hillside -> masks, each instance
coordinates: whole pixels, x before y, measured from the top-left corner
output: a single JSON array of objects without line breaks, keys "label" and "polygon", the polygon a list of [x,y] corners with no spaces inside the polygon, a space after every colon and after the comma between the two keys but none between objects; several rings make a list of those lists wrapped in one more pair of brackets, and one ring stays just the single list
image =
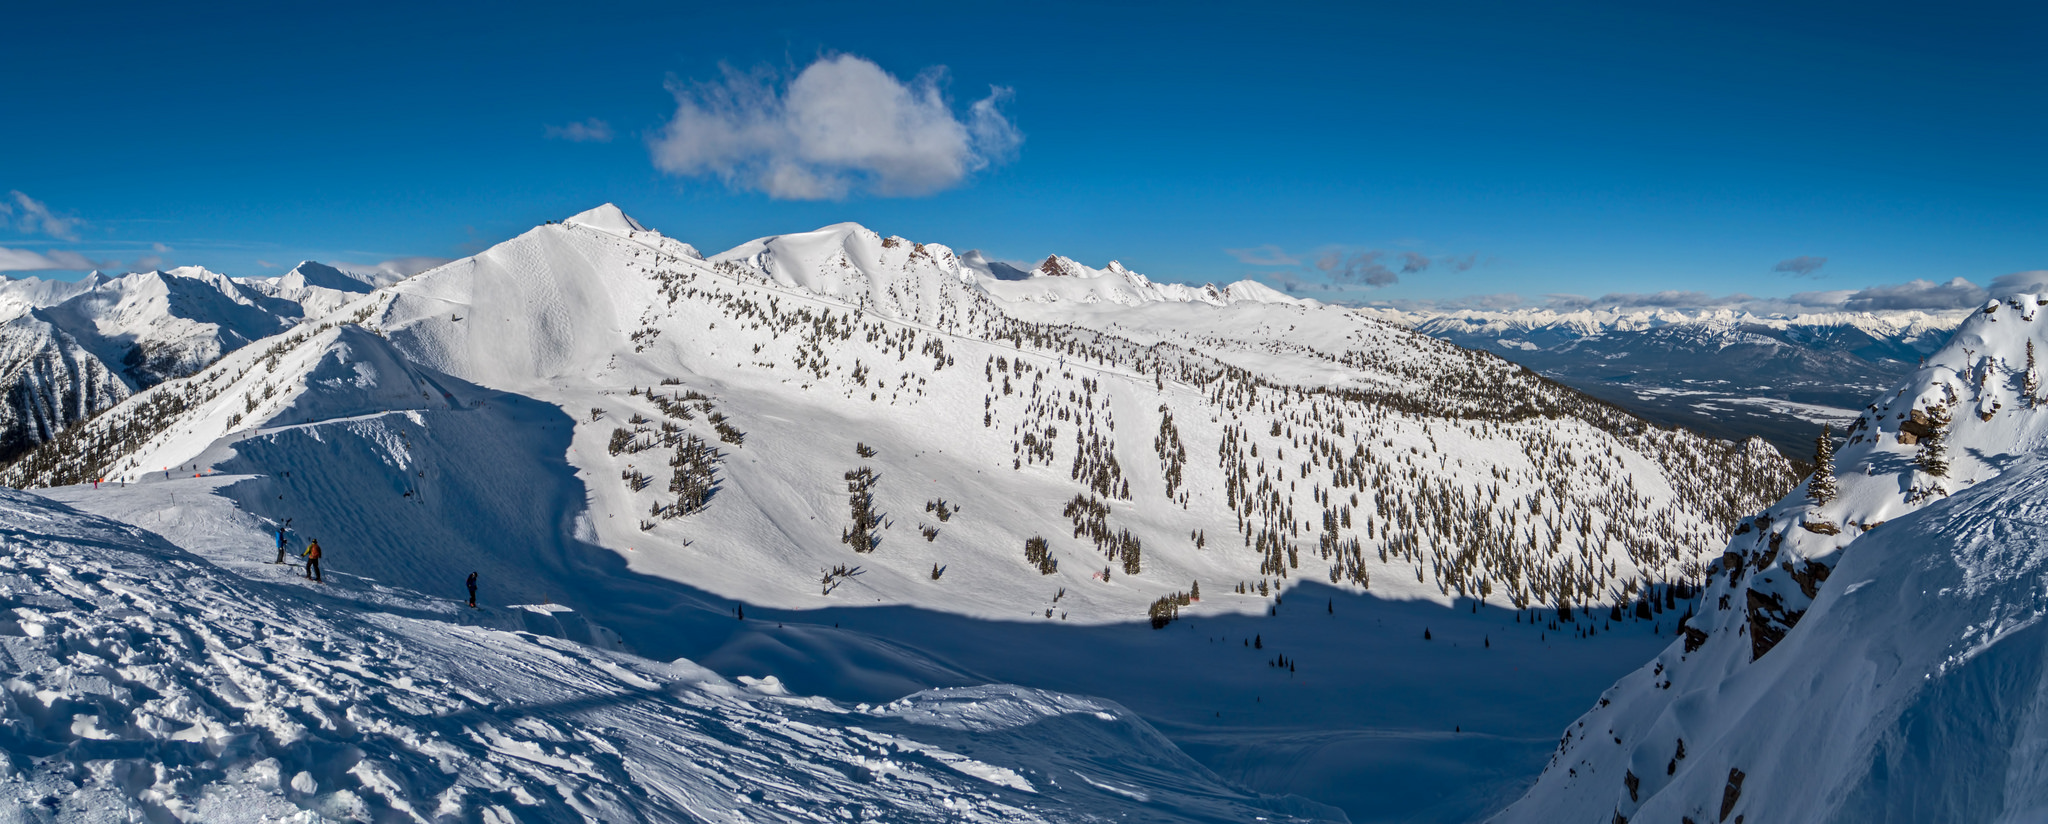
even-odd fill
[{"label": "hillside", "polygon": [[2018,295],[1975,312],[1911,379],[1877,397],[1851,426],[1832,460],[1832,484],[1810,482],[1744,523],[1723,554],[1679,642],[1614,686],[1563,737],[1544,778],[1500,821],[1727,820],[1871,821],[1878,820],[2006,821],[2037,819],[2048,809],[2048,788],[2037,769],[2043,676],[2038,620],[2048,603],[2040,584],[2048,517],[2039,505],[2048,471],[2040,456],[2048,434],[2035,351],[2048,342],[2039,296]]},{"label": "hillside", "polygon": [[[350,301],[325,318],[227,355],[200,373],[153,387],[7,468],[5,483],[36,488],[115,478],[128,488],[60,493],[90,510],[141,523],[158,512],[154,488],[190,484],[334,548],[339,566],[390,587],[433,593],[480,569],[501,599],[566,604],[644,656],[694,659],[727,674],[775,675],[794,689],[846,700],[886,701],[923,688],[1007,682],[1110,696],[1132,707],[1234,782],[1340,802],[1355,820],[1482,816],[1518,792],[1581,689],[1609,680],[1655,642],[1669,620],[1575,634],[1537,617],[1640,603],[1656,612],[1698,582],[1734,524],[1791,485],[1786,462],[1762,442],[1728,443],[1654,426],[1506,362],[1369,318],[1243,286],[1165,289],[1119,266],[999,282],[950,251],[845,225],[758,240],[710,258],[605,206]],[[1383,763],[1381,784],[1347,779],[1345,765]],[[1382,700],[1346,699],[1370,681]],[[227,534],[180,545],[250,540]],[[1328,736],[1303,750],[1303,729]],[[1491,755],[1443,757],[1483,745]]]}]

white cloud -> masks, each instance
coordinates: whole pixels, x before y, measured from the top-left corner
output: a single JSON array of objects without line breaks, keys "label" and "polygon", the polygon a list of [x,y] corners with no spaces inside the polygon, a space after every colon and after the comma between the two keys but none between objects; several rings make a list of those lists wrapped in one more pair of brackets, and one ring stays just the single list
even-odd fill
[{"label": "white cloud", "polygon": [[2001,296],[2017,293],[2028,293],[2039,294],[2048,291],[2048,270],[2033,270],[2012,273],[1994,278],[1989,291]]},{"label": "white cloud", "polygon": [[650,146],[656,168],[682,176],[715,176],[734,188],[761,191],[776,199],[808,200],[841,199],[857,191],[886,196],[922,196],[956,186],[974,172],[1011,158],[1024,138],[998,107],[1012,92],[993,86],[989,96],[970,105],[966,123],[957,118],[940,89],[944,69],[930,69],[905,83],[864,58],[840,55],[818,59],[780,89],[770,71],[743,73],[727,67],[722,81],[686,85],[673,82],[669,86],[677,101],[676,115]]},{"label": "white cloud", "polygon": [[551,139],[560,139],[575,142],[595,142],[606,143],[611,141],[614,136],[613,128],[606,121],[596,118],[591,118],[585,121],[569,123],[565,126],[545,125],[545,136]]},{"label": "white cloud", "polygon": [[1867,287],[1852,294],[1843,304],[1844,308],[1854,310],[1916,309],[1931,310],[1973,308],[1986,302],[1989,293],[1982,287],[1959,277],[1942,284],[1922,279],[1915,279],[1902,284]]},{"label": "white cloud", "polygon": [[378,270],[402,277],[407,277],[450,262],[450,258],[431,256],[407,256],[384,261],[375,265]]},{"label": "white cloud", "polygon": [[74,217],[57,215],[44,204],[17,190],[9,192],[12,202],[0,201],[0,219],[20,232],[45,235],[66,240],[77,240],[76,228],[84,222]]},{"label": "white cloud", "polygon": [[106,267],[78,253],[66,250],[53,250],[45,253],[22,249],[0,248],[0,271],[75,270],[87,270]]}]

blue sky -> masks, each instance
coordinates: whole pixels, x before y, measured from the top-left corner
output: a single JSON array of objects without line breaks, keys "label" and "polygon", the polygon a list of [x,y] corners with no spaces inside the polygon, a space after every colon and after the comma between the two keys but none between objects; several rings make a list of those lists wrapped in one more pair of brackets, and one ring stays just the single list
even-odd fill
[{"label": "blue sky", "polygon": [[1863,294],[1865,305],[1953,304],[2007,274],[2048,268],[2048,172],[2040,149],[2048,128],[2048,13],[2038,4],[1553,4],[1455,2],[1399,5],[979,4],[328,4],[309,10],[274,4],[14,9],[0,70],[0,268],[22,276],[36,266],[199,264],[235,275],[275,274],[302,258],[359,263],[458,256],[606,200],[709,253],[754,237],[850,220],[884,232],[1026,262],[1056,252],[1099,267],[1111,259],[1166,280],[1225,281],[1251,276],[1337,300],[1544,304],[1550,294],[1649,304],[1713,303],[1735,293],[1817,306]]}]

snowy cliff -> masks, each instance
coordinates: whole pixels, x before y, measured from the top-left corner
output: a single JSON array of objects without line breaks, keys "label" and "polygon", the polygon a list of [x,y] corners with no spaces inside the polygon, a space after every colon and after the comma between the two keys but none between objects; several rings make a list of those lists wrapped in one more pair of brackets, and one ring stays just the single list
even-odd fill
[{"label": "snowy cliff", "polygon": [[1565,735],[1540,783],[1497,821],[1731,820],[1838,821],[1908,820],[2021,821],[2048,815],[2048,775],[2040,771],[2048,680],[2040,616],[2048,613],[2047,543],[2048,423],[2035,353],[2048,343],[2047,299],[2018,294],[1973,313],[1909,380],[1873,400],[1847,431],[1829,470],[1743,524],[1710,574],[1682,639],[1606,693]]}]

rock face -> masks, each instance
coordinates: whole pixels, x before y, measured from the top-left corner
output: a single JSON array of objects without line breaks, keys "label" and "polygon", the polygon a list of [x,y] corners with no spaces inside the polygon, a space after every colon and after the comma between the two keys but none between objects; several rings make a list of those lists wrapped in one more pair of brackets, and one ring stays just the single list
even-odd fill
[{"label": "rock face", "polygon": [[194,266],[108,277],[95,273],[75,283],[33,279],[0,281],[0,422],[0,463],[4,463],[139,391],[193,373],[253,341],[279,333],[310,317],[319,317],[372,290],[370,283],[309,260],[281,277],[238,280]]},{"label": "rock face", "polygon": [[69,425],[116,404],[131,394],[127,384],[73,337],[33,312],[0,324],[0,461],[7,460],[51,439]]}]

